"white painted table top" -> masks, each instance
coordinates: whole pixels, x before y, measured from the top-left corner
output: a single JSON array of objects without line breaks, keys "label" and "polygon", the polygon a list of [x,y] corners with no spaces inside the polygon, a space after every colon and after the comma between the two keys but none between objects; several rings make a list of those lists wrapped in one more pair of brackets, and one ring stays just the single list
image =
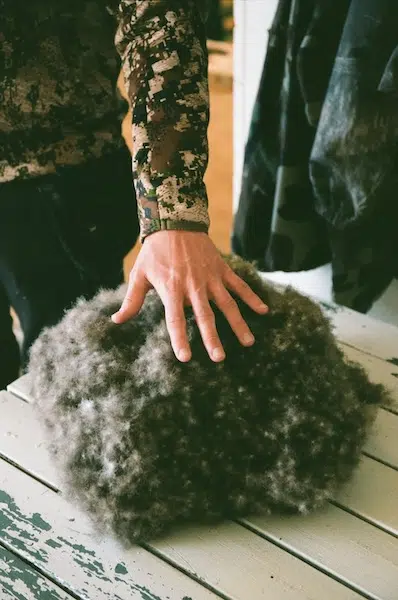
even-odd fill
[{"label": "white painted table top", "polygon": [[350,600],[361,599],[398,600],[398,329],[343,308],[323,305],[335,324],[335,332],[347,356],[363,364],[372,380],[384,383],[394,393],[395,405],[389,409],[380,409],[374,428],[365,446],[361,462],[351,482],[324,509],[307,517],[252,518],[237,522],[226,522],[216,527],[192,527],[181,530],[164,540],[128,550],[124,549],[113,539],[96,530],[88,517],[63,496],[55,466],[46,448],[44,432],[30,403],[25,376],[13,383],[7,391],[0,392],[0,599],[15,598],[22,600],[84,599],[97,600],[209,600],[219,598],[230,600]]}]

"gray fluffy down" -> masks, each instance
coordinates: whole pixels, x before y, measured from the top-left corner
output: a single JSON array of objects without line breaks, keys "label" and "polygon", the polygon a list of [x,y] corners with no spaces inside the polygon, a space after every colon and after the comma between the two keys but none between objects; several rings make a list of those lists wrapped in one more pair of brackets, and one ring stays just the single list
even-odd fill
[{"label": "gray fluffy down", "polygon": [[94,515],[97,523],[114,531],[123,542],[145,541],[167,531],[174,524],[190,521],[211,521],[257,513],[288,512],[305,513],[323,504],[351,474],[358,461],[360,451],[375,412],[372,408],[388,400],[383,387],[371,384],[362,368],[347,361],[337,346],[329,324],[317,305],[290,289],[282,294],[261,280],[252,266],[236,258],[229,258],[230,266],[245,279],[270,307],[269,315],[259,316],[238,301],[241,311],[258,341],[250,348],[242,348],[222,314],[215,309],[217,327],[228,356],[224,363],[214,364],[207,356],[190,309],[185,310],[194,359],[184,365],[175,359],[166,329],[162,305],[156,293],[150,293],[138,317],[119,327],[112,323],[109,316],[119,308],[125,289],[102,291],[91,301],[79,300],[57,326],[44,330],[32,348],[30,366],[35,403],[49,429],[51,445],[62,469],[69,493]]}]

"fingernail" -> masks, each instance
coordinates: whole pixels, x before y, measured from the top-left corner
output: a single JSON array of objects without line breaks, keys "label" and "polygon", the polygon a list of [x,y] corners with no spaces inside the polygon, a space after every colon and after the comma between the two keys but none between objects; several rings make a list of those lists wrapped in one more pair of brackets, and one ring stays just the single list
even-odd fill
[{"label": "fingernail", "polygon": [[187,362],[189,361],[191,357],[191,353],[187,350],[182,350],[178,353],[178,357],[181,362]]},{"label": "fingernail", "polygon": [[111,315],[111,320],[115,323],[117,322],[117,318],[119,313],[113,313],[115,314]]},{"label": "fingernail", "polygon": [[262,303],[259,306],[259,310],[263,312],[268,312],[269,308],[266,304]]},{"label": "fingernail", "polygon": [[224,359],[225,358],[225,354],[221,348],[217,348],[213,350],[212,355],[213,359],[217,361],[220,361]]},{"label": "fingernail", "polygon": [[246,333],[243,337],[243,343],[249,345],[253,344],[255,340],[253,335],[248,333]]}]

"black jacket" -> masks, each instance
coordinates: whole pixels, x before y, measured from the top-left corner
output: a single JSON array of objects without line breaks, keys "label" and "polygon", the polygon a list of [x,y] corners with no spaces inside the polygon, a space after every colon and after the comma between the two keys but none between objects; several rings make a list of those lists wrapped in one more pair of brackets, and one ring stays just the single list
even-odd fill
[{"label": "black jacket", "polygon": [[234,252],[248,259],[256,260],[262,270],[298,271],[312,269],[332,260],[334,297],[338,302],[365,313],[398,272],[398,246],[396,233],[398,221],[398,175],[397,154],[398,120],[398,4],[395,0],[280,0],[270,32],[265,62],[246,148],[242,186],[238,211],[235,220],[232,244]]}]

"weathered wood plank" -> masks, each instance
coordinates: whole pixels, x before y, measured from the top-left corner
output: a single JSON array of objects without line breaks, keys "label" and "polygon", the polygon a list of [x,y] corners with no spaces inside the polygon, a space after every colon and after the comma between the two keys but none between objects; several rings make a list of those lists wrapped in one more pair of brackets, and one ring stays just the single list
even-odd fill
[{"label": "weathered wood plank", "polygon": [[390,362],[393,366],[398,366],[398,327],[378,320],[371,317],[344,307],[321,302],[321,305],[327,315],[330,317],[334,327],[336,337],[343,342],[375,357]]},{"label": "weathered wood plank", "polygon": [[[55,486],[59,486],[58,475],[47,451],[44,438],[44,431],[31,406],[10,395],[3,392],[0,396],[0,413],[3,417],[0,423],[0,450],[26,469]],[[398,445],[396,441],[398,437],[398,417],[380,409],[376,422],[375,427],[365,447],[368,453],[388,463],[392,463],[397,467]],[[367,487],[358,495],[368,499],[372,489],[378,491],[378,487],[373,485],[373,480],[369,480],[363,472],[364,466],[362,470],[361,482]],[[349,529],[346,520],[356,523],[357,518],[343,513],[341,530]],[[362,546],[364,562],[368,559],[367,550],[373,539],[371,535],[370,540],[365,536]],[[389,542],[387,538],[383,539],[384,534],[379,533],[376,537],[382,535],[381,542],[381,547],[388,547]],[[369,517],[369,508],[359,507],[359,513]],[[333,559],[335,555],[333,539],[329,547],[330,555]],[[392,495],[392,506],[390,502],[390,511],[394,516],[395,499]],[[385,500],[391,497],[391,493],[386,495],[380,490],[380,496]],[[377,497],[374,503],[378,509],[381,500]],[[371,509],[371,520],[378,522],[378,517],[374,517]],[[379,549],[374,555],[381,556],[383,552]],[[298,520],[301,526],[309,521]],[[350,509],[356,508],[351,501],[349,505]],[[29,440],[29,445],[20,442],[25,440]],[[357,549],[358,553],[361,546],[358,540]],[[328,522],[325,514],[325,528]],[[325,538],[324,545],[328,545]],[[386,572],[385,577],[389,580]]]},{"label": "weathered wood plank", "polygon": [[398,472],[394,469],[384,465],[373,459],[363,456],[359,466],[350,482],[342,489],[335,499],[338,504],[359,515],[386,531],[398,536]]},{"label": "weathered wood plank", "polygon": [[365,353],[355,348],[342,343],[339,343],[342,350],[349,359],[358,363],[364,367],[371,381],[382,384],[389,390],[390,390],[393,402],[389,409],[397,413],[398,413],[398,366],[395,366],[386,361]]},{"label": "weathered wood plank", "polygon": [[381,409],[377,414],[376,420],[373,426],[372,432],[365,445],[364,451],[374,459],[379,460],[398,470],[398,416]]},{"label": "weathered wood plank", "polygon": [[196,527],[177,532],[155,544],[158,552],[187,572],[195,572],[215,584],[224,594],[240,600],[297,600],[304,599],[341,600],[345,598],[360,598],[357,593],[278,547],[235,523],[227,522],[215,528]]},{"label": "weathered wood plank", "polygon": [[7,392],[0,392],[0,454],[17,464],[37,478],[51,486],[59,489],[60,480],[57,468],[48,451],[45,429],[32,405],[25,402]]},{"label": "weathered wood plank", "polygon": [[334,575],[359,591],[378,600],[396,600],[398,585],[398,540],[373,526],[330,504],[326,509],[305,517],[294,516],[281,518],[252,517],[241,522],[288,550]]},{"label": "weathered wood plank", "polygon": [[[210,586],[220,590],[227,596],[241,600],[246,600],[249,588],[251,598],[268,599],[268,587],[263,584],[269,578],[273,591],[272,599],[305,598],[317,598],[322,590],[325,598],[355,598],[356,596],[329,578],[252,533],[233,523],[228,523],[217,529],[186,530],[165,547],[163,543],[157,542],[151,545],[152,550],[169,560],[175,562],[179,568],[208,582]],[[0,396],[0,410],[7,418],[6,430],[0,424],[0,451],[6,454],[1,431],[19,431],[15,437],[8,436],[7,440],[13,444],[12,459],[56,487],[61,484],[54,470],[45,472],[50,463],[43,439],[43,431],[31,406],[11,395],[4,392]],[[230,564],[231,557],[225,551],[226,547],[230,548],[229,554],[235,555],[240,568],[231,573]],[[43,518],[49,520],[47,506],[58,503],[58,497],[54,494],[55,500],[50,496],[46,503]],[[23,436],[27,431],[31,432],[28,446],[18,443],[19,435]],[[308,581],[303,597],[301,590],[302,580]],[[75,521],[81,530],[80,518]],[[28,477],[24,477],[28,481],[25,485],[30,489]],[[15,490],[16,485],[14,482],[11,489]],[[52,507],[52,514],[56,509]]]},{"label": "weathered wood plank", "polygon": [[[5,416],[0,426],[0,441],[3,434],[13,430],[15,436],[6,436],[8,452],[12,459],[16,462],[23,465],[25,469],[30,470],[53,485],[59,487],[60,483],[49,458],[44,441],[44,431],[30,405],[11,395],[4,392],[0,397],[0,412]],[[390,539],[389,535],[376,529],[374,535],[372,527],[339,509],[330,508],[342,515],[342,531],[350,521],[359,523],[359,527],[363,525],[365,530],[361,539],[358,538],[357,551],[364,563],[368,560],[368,548],[373,547],[378,556],[383,556],[383,548],[389,547]],[[160,552],[170,560],[176,560],[176,554],[180,542],[173,544],[167,540],[167,548],[162,544],[155,544],[154,549]],[[386,452],[383,445],[384,435],[383,423],[381,422],[377,434],[381,439],[381,443],[373,442],[374,450],[386,458],[390,453],[389,445]],[[210,543],[209,538],[200,534],[200,543],[193,539],[194,533],[188,532],[188,538],[190,542],[191,552],[199,552],[198,548],[203,544],[203,536],[206,543]],[[389,581],[395,577],[396,573],[394,569],[385,572],[386,581]],[[19,438],[23,439],[27,436],[30,431],[29,447],[19,443]],[[329,545],[325,539],[330,556],[334,557],[333,539]],[[392,419],[398,419],[393,415],[384,411],[380,411]],[[1,442],[0,449],[5,453],[5,445]],[[184,549],[184,538],[180,537],[181,541]],[[198,572],[198,567],[195,561],[195,572]],[[179,567],[184,566],[178,558]],[[334,573],[333,567],[329,567],[330,572]],[[354,530],[358,525],[350,525]],[[372,482],[368,482],[368,486],[372,486]],[[29,451],[33,446],[34,452]],[[185,552],[181,548],[181,555]],[[308,522],[303,519],[303,524]],[[220,530],[216,530],[218,536]],[[324,568],[328,568],[326,562]]]},{"label": "weathered wood plank", "polygon": [[13,598],[17,600],[73,600],[73,598],[63,590],[8,550],[0,546],[0,589],[1,599]]},{"label": "weathered wood plank", "polygon": [[87,515],[76,508],[61,496],[4,461],[0,459],[0,540],[2,544],[36,567],[49,578],[62,584],[66,590],[88,600],[165,600],[169,598],[177,600],[209,600],[217,598],[214,594],[150,553],[143,549],[136,547],[126,551],[113,538],[95,530]]},{"label": "weathered wood plank", "polygon": [[30,402],[32,401],[29,388],[29,374],[25,374],[7,386],[7,391],[15,395],[20,398],[26,402]]},{"label": "weathered wood plank", "polygon": [[[336,337],[341,341],[364,352],[386,361],[390,361],[393,365],[398,366],[398,327],[381,321],[364,314],[354,311],[346,307],[337,305],[332,302],[326,302],[300,289],[298,291],[311,298],[315,301],[319,302],[325,313],[331,320],[334,327]],[[273,281],[272,276],[267,277],[267,273],[260,273],[261,277],[282,291],[287,286],[279,282]]]},{"label": "weathered wood plank", "polygon": [[[126,552],[114,540],[95,533],[86,517],[60,496],[0,459],[0,539],[22,557],[39,566],[43,572],[57,581],[63,581],[69,590],[88,598],[117,600],[131,598],[143,600],[174,599],[207,599],[215,596],[180,573],[143,550],[136,548]],[[254,598],[259,600],[318,600],[321,596],[326,600],[359,600],[359,595],[253,533],[236,524],[229,523],[216,529],[186,530],[175,537],[173,541],[156,544],[155,547],[184,570],[220,590],[224,597],[239,600]]]}]

